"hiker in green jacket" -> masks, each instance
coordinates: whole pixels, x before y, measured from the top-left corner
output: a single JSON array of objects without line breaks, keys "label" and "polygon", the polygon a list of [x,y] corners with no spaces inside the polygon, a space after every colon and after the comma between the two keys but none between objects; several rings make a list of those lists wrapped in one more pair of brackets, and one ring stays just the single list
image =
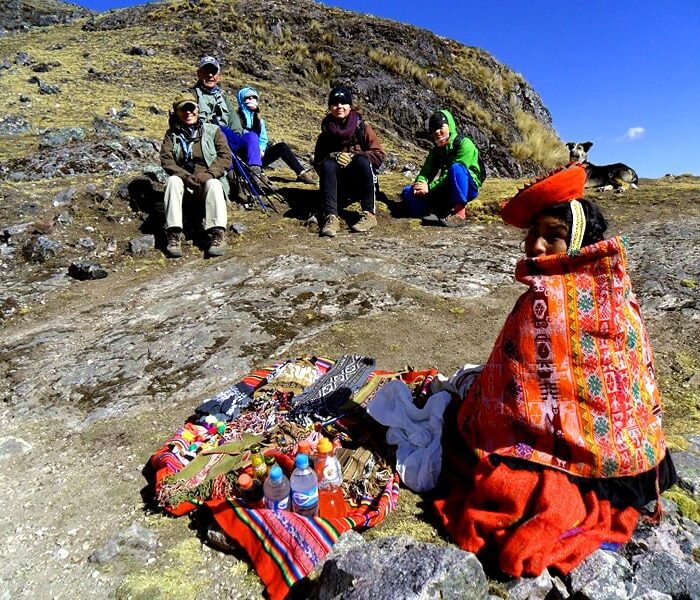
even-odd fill
[{"label": "hiker in green jacket", "polygon": [[448,110],[438,110],[429,118],[429,128],[434,144],[413,184],[404,188],[401,195],[410,216],[423,217],[422,224],[450,227],[459,227],[466,224],[466,204],[477,196],[485,176],[480,165],[478,149],[470,138],[464,135],[458,135],[453,116]]}]

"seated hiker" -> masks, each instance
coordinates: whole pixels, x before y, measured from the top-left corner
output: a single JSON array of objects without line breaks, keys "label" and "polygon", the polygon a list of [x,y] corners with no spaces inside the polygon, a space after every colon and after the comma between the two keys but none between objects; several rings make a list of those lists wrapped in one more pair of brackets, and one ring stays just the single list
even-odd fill
[{"label": "seated hiker", "polygon": [[445,430],[443,441],[451,465],[442,471],[452,489],[434,504],[451,536],[461,547],[493,562],[510,576],[537,575],[550,566],[565,575],[604,543],[619,544],[630,540],[643,508],[654,500],[660,516],[660,493],[677,481],[662,429],[660,399],[648,337],[627,272],[626,243],[618,237],[605,239],[606,221],[594,203],[582,198],[586,174],[582,167],[574,166],[549,175],[518,192],[502,209],[504,222],[527,230],[524,242],[526,257],[516,264],[515,278],[528,286],[508,316],[485,366],[457,401],[456,431]]},{"label": "seated hiker", "polygon": [[411,217],[423,217],[423,224],[450,227],[458,227],[466,224],[466,204],[477,196],[485,176],[479,163],[479,152],[471,139],[463,135],[459,135],[452,114],[447,110],[438,110],[429,118],[429,131],[434,143],[413,185],[405,187],[402,192],[402,198]]},{"label": "seated hiker", "polygon": [[350,228],[354,232],[366,232],[377,226],[376,211],[376,180],[375,169],[382,164],[385,154],[374,131],[359,112],[352,107],[352,96],[350,90],[343,86],[336,86],[331,90],[328,100],[329,112],[322,121],[320,134],[317,138],[314,155],[314,165],[319,175],[322,207],[323,226],[321,230],[321,236],[335,237],[340,229],[340,220],[338,214],[338,202],[349,198],[360,202],[362,213],[361,218]]},{"label": "seated hiker", "polygon": [[238,113],[242,124],[245,131],[253,132],[258,136],[260,152],[262,156],[262,168],[266,167],[281,158],[294,172],[299,182],[311,185],[316,184],[316,178],[312,175],[310,167],[304,168],[296,156],[285,142],[270,144],[265,120],[260,117],[259,94],[253,87],[247,86],[240,89],[237,94],[238,106]]},{"label": "seated hiker", "polygon": [[161,165],[169,176],[165,192],[165,209],[167,244],[166,251],[168,256],[173,258],[182,257],[181,242],[183,227],[183,200],[194,200],[204,204],[205,230],[209,237],[208,256],[222,256],[225,248],[225,232],[227,220],[226,194],[228,190],[228,183],[225,174],[231,163],[231,154],[225,138],[218,126],[201,121],[196,98],[189,92],[184,92],[175,99],[169,125],[161,147]]},{"label": "seated hiker", "polygon": [[192,89],[197,98],[200,112],[200,118],[205,122],[220,126],[232,152],[238,156],[250,167],[252,172],[259,176],[262,174],[262,160],[259,141],[257,133],[244,130],[240,117],[229,97],[219,86],[221,71],[219,60],[212,56],[203,56],[200,61],[197,73],[198,80]]}]

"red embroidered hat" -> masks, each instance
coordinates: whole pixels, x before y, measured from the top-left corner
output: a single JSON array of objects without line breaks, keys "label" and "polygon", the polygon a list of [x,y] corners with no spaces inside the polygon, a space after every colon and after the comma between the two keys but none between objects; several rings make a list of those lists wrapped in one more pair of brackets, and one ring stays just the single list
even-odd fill
[{"label": "red embroidered hat", "polygon": [[501,216],[505,223],[521,228],[527,228],[534,217],[547,207],[577,199],[583,197],[586,178],[586,171],[581,165],[573,165],[556,170],[541,178],[529,183],[509,200],[503,202],[501,209]]}]

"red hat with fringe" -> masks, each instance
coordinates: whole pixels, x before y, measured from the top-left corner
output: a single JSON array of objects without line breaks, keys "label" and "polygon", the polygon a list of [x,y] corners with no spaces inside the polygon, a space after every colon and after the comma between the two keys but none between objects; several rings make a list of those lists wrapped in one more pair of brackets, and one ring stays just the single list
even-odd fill
[{"label": "red hat with fringe", "polygon": [[583,197],[586,178],[586,171],[582,166],[578,165],[564,167],[550,173],[545,176],[527,184],[509,200],[503,202],[501,209],[501,216],[505,223],[521,228],[527,228],[534,217],[547,207],[577,199]]}]

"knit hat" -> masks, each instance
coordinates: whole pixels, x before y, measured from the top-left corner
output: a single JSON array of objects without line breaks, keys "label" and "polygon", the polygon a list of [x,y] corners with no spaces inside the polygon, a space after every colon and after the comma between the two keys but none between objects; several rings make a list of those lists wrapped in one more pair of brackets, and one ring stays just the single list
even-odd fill
[{"label": "knit hat", "polygon": [[220,70],[220,64],[218,60],[212,56],[208,55],[204,56],[200,59],[198,67],[201,68],[205,66],[210,65],[215,67],[217,72]]},{"label": "knit hat", "polygon": [[509,200],[502,202],[501,215],[505,223],[521,228],[527,228],[534,217],[548,207],[558,204],[575,200],[583,197],[586,178],[586,171],[581,165],[574,165],[561,168],[533,182],[529,183]]},{"label": "knit hat", "polygon": [[333,88],[330,92],[328,99],[328,105],[331,106],[335,104],[347,104],[352,105],[352,94],[350,90],[346,87],[342,85],[338,85]]},{"label": "knit hat", "polygon": [[176,112],[180,109],[187,105],[193,105],[196,109],[198,106],[198,101],[192,93],[186,92],[181,92],[175,99],[172,104],[173,108]]},{"label": "knit hat", "polygon": [[433,132],[441,128],[445,124],[449,124],[448,120],[445,114],[441,111],[436,111],[430,118],[428,124],[429,132]]}]

